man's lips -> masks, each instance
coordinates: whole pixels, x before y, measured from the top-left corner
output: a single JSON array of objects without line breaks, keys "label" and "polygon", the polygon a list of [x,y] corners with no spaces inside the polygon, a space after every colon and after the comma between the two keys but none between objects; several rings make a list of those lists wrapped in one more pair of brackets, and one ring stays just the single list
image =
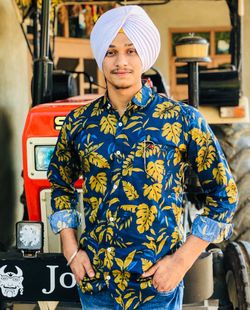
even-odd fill
[{"label": "man's lips", "polygon": [[117,75],[121,76],[126,75],[131,73],[131,71],[114,71],[111,73]]}]

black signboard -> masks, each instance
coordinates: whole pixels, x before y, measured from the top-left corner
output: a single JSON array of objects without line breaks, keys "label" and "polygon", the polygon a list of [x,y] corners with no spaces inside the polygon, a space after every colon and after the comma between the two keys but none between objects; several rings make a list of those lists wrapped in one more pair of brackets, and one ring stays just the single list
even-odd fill
[{"label": "black signboard", "polygon": [[0,253],[0,301],[48,301],[52,301],[75,302],[79,300],[77,292],[76,281],[69,267],[66,266],[66,260],[62,254],[41,254],[34,258],[23,258],[21,254],[17,253],[12,254]]}]

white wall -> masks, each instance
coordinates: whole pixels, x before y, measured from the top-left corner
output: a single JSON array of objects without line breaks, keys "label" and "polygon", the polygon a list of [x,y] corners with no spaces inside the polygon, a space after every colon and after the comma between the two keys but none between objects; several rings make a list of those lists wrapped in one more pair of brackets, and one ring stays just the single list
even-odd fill
[{"label": "white wall", "polygon": [[[0,146],[1,158],[0,168],[2,174],[5,173],[5,176],[1,175],[0,193],[0,197],[5,197],[4,200],[0,198],[1,203],[0,208],[0,243],[8,243],[13,241],[14,222],[22,216],[22,208],[19,202],[19,197],[22,191],[22,187],[23,183],[21,178],[22,164],[22,157],[21,140],[24,123],[28,109],[28,94],[29,90],[28,79],[27,49],[25,41],[19,25],[15,9],[14,4],[11,0],[0,0],[0,94],[0,105],[1,129],[2,145]],[[14,184],[5,185],[12,172],[12,168],[14,173],[11,179]],[[11,166],[7,168],[6,163],[11,161]],[[12,235],[8,234],[7,231],[12,231]],[[10,147],[10,152],[8,153],[8,147]]]},{"label": "white wall", "polygon": [[165,5],[153,6],[146,6],[144,7],[160,31],[162,43],[160,55],[156,63],[156,67],[161,71],[167,82],[169,77],[169,65],[168,61],[169,55],[169,45],[172,42],[168,42],[169,32],[169,28],[188,27],[205,27],[228,26],[230,25],[229,12],[225,1],[197,0],[174,0]]}]

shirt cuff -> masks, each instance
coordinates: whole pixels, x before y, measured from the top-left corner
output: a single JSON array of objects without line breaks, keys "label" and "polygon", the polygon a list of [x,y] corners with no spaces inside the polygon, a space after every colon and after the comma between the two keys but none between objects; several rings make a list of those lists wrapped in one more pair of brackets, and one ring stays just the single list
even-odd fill
[{"label": "shirt cuff", "polygon": [[49,216],[48,218],[52,231],[56,234],[58,233],[65,228],[70,228],[77,229],[78,227],[81,223],[81,215],[78,211],[74,210],[61,210],[63,211],[58,211]]},{"label": "shirt cuff", "polygon": [[229,239],[232,234],[233,226],[232,224],[225,223],[219,222],[210,218],[200,215],[198,215],[195,219],[192,226],[192,235],[194,235],[206,241],[214,243],[219,243],[225,240]]}]

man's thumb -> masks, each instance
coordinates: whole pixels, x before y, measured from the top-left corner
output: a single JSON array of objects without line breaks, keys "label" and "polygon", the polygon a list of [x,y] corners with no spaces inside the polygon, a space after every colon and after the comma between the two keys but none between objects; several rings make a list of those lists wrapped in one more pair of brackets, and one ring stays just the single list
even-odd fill
[{"label": "man's thumb", "polygon": [[157,265],[156,264],[154,265],[145,272],[143,273],[141,277],[145,278],[146,277],[152,276],[156,271],[157,269]]}]

